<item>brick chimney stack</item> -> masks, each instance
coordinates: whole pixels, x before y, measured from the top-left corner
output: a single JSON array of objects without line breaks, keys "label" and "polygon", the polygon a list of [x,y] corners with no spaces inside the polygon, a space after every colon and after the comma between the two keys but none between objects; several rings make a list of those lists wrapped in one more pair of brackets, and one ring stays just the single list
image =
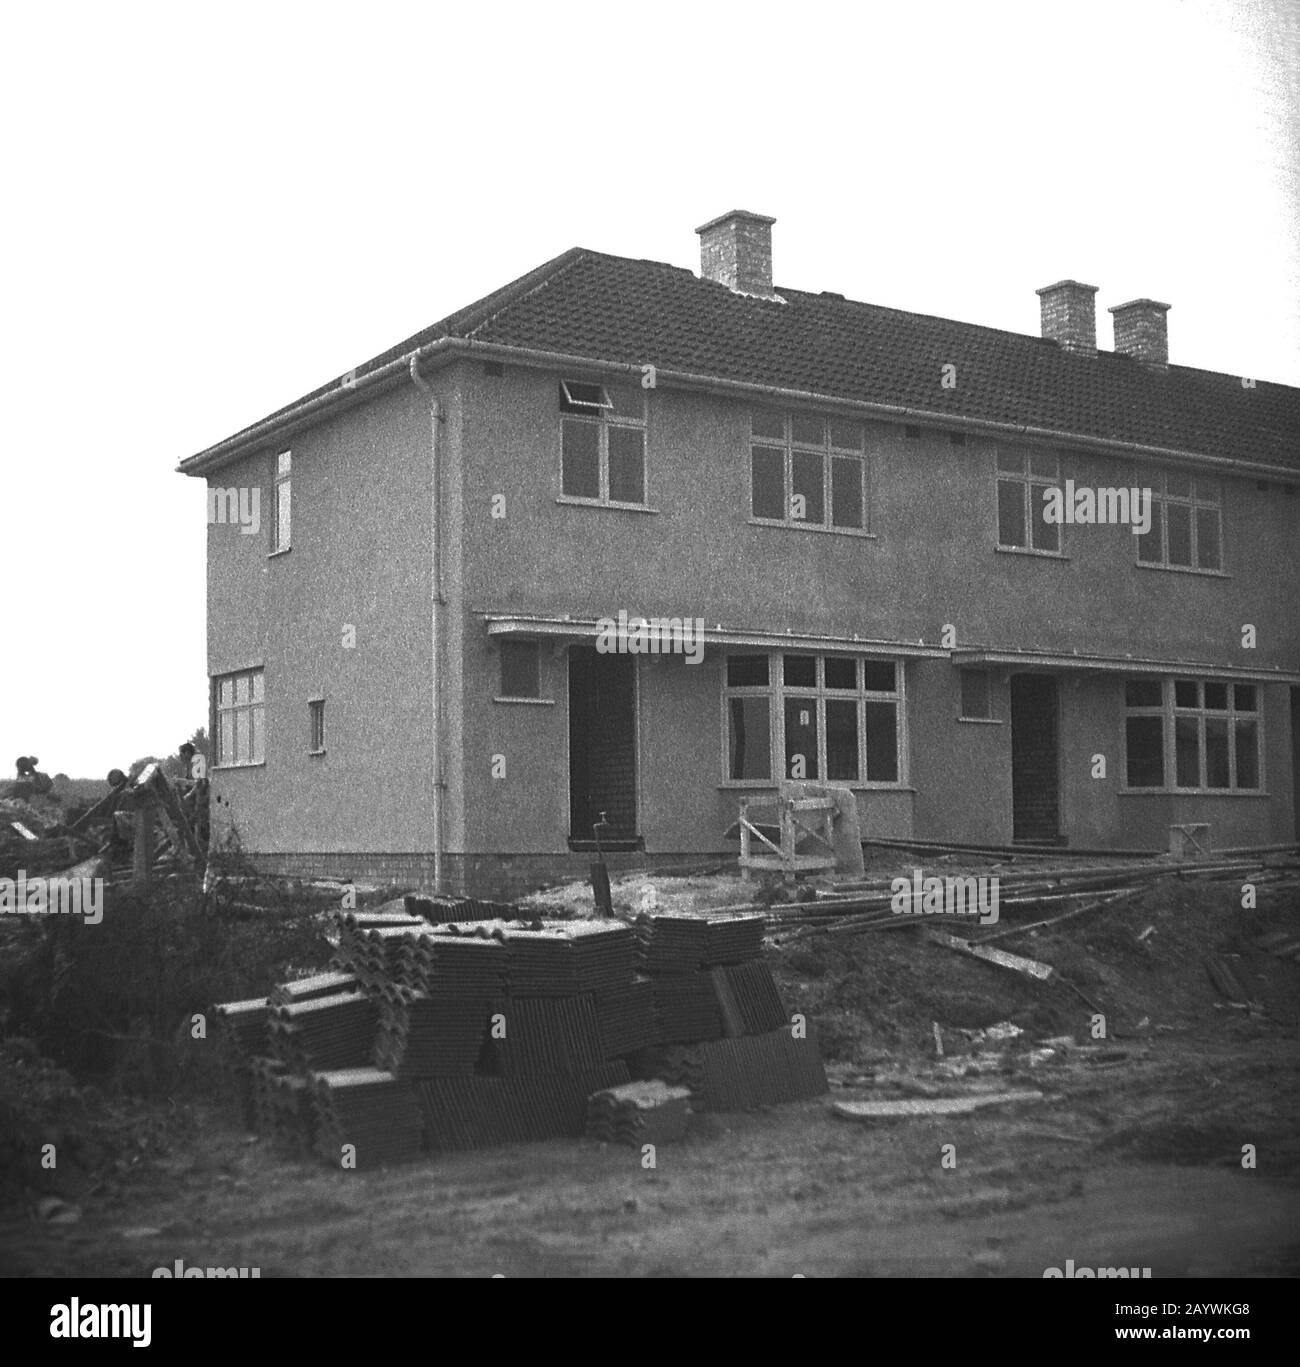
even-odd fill
[{"label": "brick chimney stack", "polygon": [[701,274],[703,278],[723,284],[735,292],[766,298],[776,298],[773,287],[771,233],[775,218],[736,209],[696,229],[701,239]]},{"label": "brick chimney stack", "polygon": [[1127,355],[1152,368],[1165,369],[1168,365],[1167,313],[1171,305],[1143,298],[1112,307],[1108,310],[1113,315],[1114,349],[1117,354]]},{"label": "brick chimney stack", "polygon": [[1095,298],[1098,288],[1072,280],[1063,280],[1035,291],[1040,298],[1042,338],[1057,342],[1064,350],[1081,355],[1095,356],[1097,348]]}]

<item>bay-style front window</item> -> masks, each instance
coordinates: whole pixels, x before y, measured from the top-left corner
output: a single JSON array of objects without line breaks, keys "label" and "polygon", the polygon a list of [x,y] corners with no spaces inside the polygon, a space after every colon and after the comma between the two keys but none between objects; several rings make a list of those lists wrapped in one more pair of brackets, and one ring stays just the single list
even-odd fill
[{"label": "bay-style front window", "polygon": [[1172,789],[1201,792],[1259,791],[1261,784],[1261,746],[1260,689],[1254,684],[1206,680],[1130,678],[1125,685],[1126,788],[1131,789]]},{"label": "bay-style front window", "polygon": [[848,656],[786,653],[736,654],[727,656],[724,690],[727,780],[773,782],[781,778],[815,780],[861,786],[902,782],[903,670],[900,662]]}]

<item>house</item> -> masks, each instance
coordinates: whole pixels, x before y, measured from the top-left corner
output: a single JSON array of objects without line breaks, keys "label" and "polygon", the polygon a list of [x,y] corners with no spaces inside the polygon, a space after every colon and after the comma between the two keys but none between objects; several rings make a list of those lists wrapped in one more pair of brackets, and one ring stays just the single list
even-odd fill
[{"label": "house", "polygon": [[629,860],[662,864],[727,852],[740,798],[770,792],[782,774],[852,786],[867,836],[1163,850],[1175,825],[1205,822],[1218,849],[1296,840],[1299,709],[1300,389],[1170,364],[1164,303],[1143,298],[1113,307],[1115,350],[1097,348],[1095,288],[1067,279],[1040,289],[1041,338],[774,286],[770,218],[737,210],[700,227],[701,272],[575,248],[178,467],[209,484],[208,631],[215,797],[257,862],[270,871],[397,879],[491,894],[585,868],[594,823],[607,813],[607,843]]}]

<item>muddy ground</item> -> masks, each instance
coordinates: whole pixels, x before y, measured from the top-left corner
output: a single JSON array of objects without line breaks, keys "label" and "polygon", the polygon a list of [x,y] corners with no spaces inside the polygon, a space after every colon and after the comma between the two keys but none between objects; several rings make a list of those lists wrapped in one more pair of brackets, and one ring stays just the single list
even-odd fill
[{"label": "muddy ground", "polygon": [[[1300,1274],[1300,964],[1266,955],[1253,944],[1264,932],[1296,926],[1294,901],[1262,897],[1260,911],[1241,911],[1239,888],[1166,883],[1128,904],[998,944],[1052,964],[1069,982],[1040,983],[928,943],[922,929],[800,935],[768,950],[790,1010],[805,1013],[818,1029],[833,1088],[826,1098],[747,1114],[695,1116],[685,1141],[660,1148],[649,1171],[635,1150],[577,1140],[433,1156],[419,1164],[378,1172],[337,1171],[283,1153],[242,1129],[231,1110],[205,1095],[152,1106],[163,1137],[107,1171],[68,1175],[63,1205],[11,1204],[0,1223],[0,1272],[21,1275],[147,1275],[158,1265],[257,1267],[270,1276],[863,1275],[1034,1276],[1063,1265],[1150,1267],[1152,1277]],[[1034,1089],[1042,1098],[960,1117],[850,1122],[833,1113],[836,1100],[956,1095],[995,1089]],[[1210,951],[1226,954],[1262,1010],[1224,1007],[1202,963]],[[1106,1035],[1094,1039],[1094,1006],[1106,1017]]]}]

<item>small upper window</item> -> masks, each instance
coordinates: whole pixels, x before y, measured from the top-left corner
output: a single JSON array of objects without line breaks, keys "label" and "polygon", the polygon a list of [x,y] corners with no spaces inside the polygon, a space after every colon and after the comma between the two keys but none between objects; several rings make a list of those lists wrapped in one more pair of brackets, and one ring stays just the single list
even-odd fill
[{"label": "small upper window", "polygon": [[309,752],[315,754],[325,752],[325,701],[321,699],[314,699],[309,701]]},{"label": "small upper window", "polygon": [[613,405],[603,385],[595,383],[561,380],[561,411],[586,413],[597,416],[603,411],[612,409]]},{"label": "small upper window", "polygon": [[960,719],[967,720],[992,720],[990,676],[987,671],[975,669],[960,669],[961,704]]},{"label": "small upper window", "polygon": [[282,451],[277,457],[274,497],[275,507],[274,533],[275,537],[274,551],[289,550],[291,542],[291,451]]},{"label": "small upper window", "polygon": [[536,641],[503,640],[501,644],[500,696],[504,698],[523,699],[536,699],[540,697],[539,674],[539,647]]}]

